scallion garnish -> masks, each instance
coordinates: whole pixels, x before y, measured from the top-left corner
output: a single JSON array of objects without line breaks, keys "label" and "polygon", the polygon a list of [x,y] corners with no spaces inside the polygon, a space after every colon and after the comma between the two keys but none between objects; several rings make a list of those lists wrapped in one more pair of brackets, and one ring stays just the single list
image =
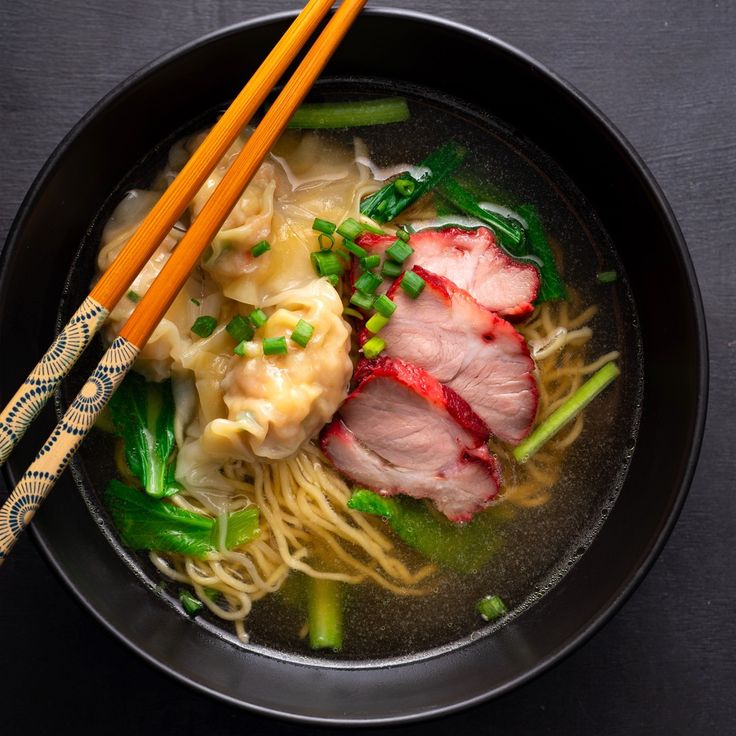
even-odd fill
[{"label": "scallion garnish", "polygon": [[604,284],[611,283],[615,282],[619,276],[615,270],[611,270],[598,273],[596,277],[599,282]]},{"label": "scallion garnish", "polygon": [[386,251],[386,256],[397,263],[403,264],[406,259],[413,254],[414,250],[407,243],[400,239],[397,239]]},{"label": "scallion garnish", "polygon": [[244,357],[246,353],[247,345],[248,341],[244,340],[234,347],[233,352],[240,357]]},{"label": "scallion garnish", "polygon": [[486,621],[492,621],[497,619],[507,613],[507,608],[503,601],[499,596],[493,595],[489,595],[477,602],[476,609],[481,616]]},{"label": "scallion garnish", "polygon": [[302,347],[306,347],[312,336],[314,331],[314,326],[302,319],[300,319],[297,323],[291,335],[291,340]]},{"label": "scallion garnish", "polygon": [[196,306],[201,306],[201,302],[197,299],[193,297],[191,299],[190,297],[190,302]]},{"label": "scallion garnish", "polygon": [[199,316],[190,328],[192,332],[202,338],[209,337],[215,329],[217,325],[217,320],[211,316]]},{"label": "scallion garnish", "polygon": [[339,276],[334,274],[330,274],[325,277],[328,282],[335,288],[337,288],[338,284],[339,284],[340,278]]},{"label": "scallion garnish", "polygon": [[329,221],[319,218],[315,218],[312,227],[312,229],[318,232],[323,233],[327,235],[331,235],[335,232],[336,228],[335,224]]},{"label": "scallion garnish", "polygon": [[410,233],[403,227],[402,227],[397,230],[396,234],[397,238],[398,238],[407,243],[410,237]]},{"label": "scallion garnish", "polygon": [[330,251],[334,244],[334,238],[331,234],[321,233],[318,236],[318,242],[321,251]]},{"label": "scallion garnish", "polygon": [[373,296],[359,291],[355,291],[350,298],[349,302],[360,309],[368,310],[372,307],[374,300]]},{"label": "scallion garnish", "polygon": [[316,273],[320,276],[342,275],[344,271],[343,263],[337,254],[330,251],[324,251],[314,252],[309,255]]},{"label": "scallion garnish", "polygon": [[262,342],[262,346],[264,355],[279,355],[288,353],[288,349],[285,337],[281,336],[282,337],[264,338]]},{"label": "scallion garnish", "polygon": [[353,317],[357,319],[363,320],[364,318],[363,314],[356,310],[346,306],[343,310],[343,315]]},{"label": "scallion garnish", "polygon": [[128,299],[134,303],[136,303],[140,301],[141,297],[138,293],[133,290],[129,290],[126,296]]},{"label": "scallion garnish", "polygon": [[361,267],[367,271],[377,267],[381,264],[381,259],[379,255],[372,255],[366,256],[360,259]]},{"label": "scallion garnish", "polygon": [[260,328],[265,324],[269,317],[259,308],[253,310],[249,315],[250,320],[256,328]]},{"label": "scallion garnish", "polygon": [[403,290],[412,298],[416,299],[421,293],[425,287],[426,283],[422,277],[412,271],[406,271],[403,276],[400,283]]},{"label": "scallion garnish", "polygon": [[401,196],[408,196],[412,195],[414,191],[416,186],[416,182],[412,179],[408,178],[397,178],[393,183],[395,188]]},{"label": "scallion garnish", "polygon": [[377,357],[385,348],[385,341],[376,335],[375,335],[367,341],[362,348],[364,356],[369,359]]},{"label": "scallion garnish", "polygon": [[381,315],[385,317],[390,317],[396,309],[396,304],[388,297],[384,293],[376,298],[373,304],[373,308]]},{"label": "scallion garnish", "polygon": [[185,611],[189,616],[193,617],[200,613],[204,606],[204,605],[201,601],[186,590],[182,590],[179,595],[179,599]]},{"label": "scallion garnish", "polygon": [[365,258],[368,254],[366,250],[351,240],[345,239],[343,243],[344,247],[350,252],[359,258]]},{"label": "scallion garnish", "polygon": [[243,341],[252,340],[254,333],[253,323],[245,317],[241,315],[235,315],[226,326],[226,330],[235,341],[239,343]]},{"label": "scallion garnish", "polygon": [[338,234],[348,241],[354,241],[365,229],[362,225],[353,218],[347,218],[336,230]]},{"label": "scallion garnish", "polygon": [[262,255],[271,249],[269,242],[265,240],[262,240],[253,247],[251,251],[252,257],[256,258]]},{"label": "scallion garnish", "polygon": [[381,270],[381,274],[389,278],[393,279],[399,276],[402,272],[402,266],[398,263],[389,259],[385,259]]},{"label": "scallion garnish", "polygon": [[382,277],[369,271],[366,271],[356,280],[354,285],[356,290],[360,291],[366,294],[374,294],[377,288],[383,281]]},{"label": "scallion garnish", "polygon": [[377,313],[370,317],[367,321],[365,325],[366,329],[372,333],[377,333],[384,327],[388,324],[390,318]]}]

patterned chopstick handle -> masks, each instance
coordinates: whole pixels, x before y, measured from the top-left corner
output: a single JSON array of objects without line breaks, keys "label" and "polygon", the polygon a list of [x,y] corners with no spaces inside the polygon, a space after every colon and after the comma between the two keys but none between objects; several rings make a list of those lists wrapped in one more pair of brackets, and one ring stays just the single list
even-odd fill
[{"label": "patterned chopstick handle", "polygon": [[16,443],[21,439],[28,427],[54,391],[60,381],[72,367],[108,316],[108,310],[91,298],[87,297],[16,393],[0,414],[0,466],[6,461]]},{"label": "patterned chopstick handle", "polygon": [[114,341],[49,438],[0,510],[0,566],[21,534],[66,467],[72,457],[132,365],[140,350],[127,340],[119,337]]}]

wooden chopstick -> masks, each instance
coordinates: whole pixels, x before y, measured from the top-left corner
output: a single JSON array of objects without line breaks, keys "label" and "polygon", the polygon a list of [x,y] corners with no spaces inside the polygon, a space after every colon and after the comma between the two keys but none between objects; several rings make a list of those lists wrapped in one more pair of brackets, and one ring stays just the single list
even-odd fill
[{"label": "wooden chopstick", "polygon": [[284,129],[295,110],[304,98],[367,0],[344,0],[302,61],[244,147],[131,316],[36,457],[0,510],[0,566],[63,471],[114,392],[132,366],[138,354],[173,301],[204,250],[217,232],[265,157]]},{"label": "wooden chopstick", "polygon": [[88,345],[107,317],[164,238],[169,232],[239,133],[258,109],[332,6],[334,0],[310,0],[303,9],[180,172],[136,230],[108,270],[103,273],[100,279],[39,362],[0,414],[0,467],[45,403]]}]

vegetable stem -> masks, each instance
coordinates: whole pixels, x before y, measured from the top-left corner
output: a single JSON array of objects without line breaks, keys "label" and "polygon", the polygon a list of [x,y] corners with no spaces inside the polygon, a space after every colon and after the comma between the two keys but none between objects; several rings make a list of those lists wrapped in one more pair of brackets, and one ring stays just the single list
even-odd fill
[{"label": "vegetable stem", "polygon": [[296,111],[286,127],[294,129],[318,129],[341,128],[378,125],[401,122],[409,119],[410,114],[406,99],[399,97],[343,102],[313,103],[307,103],[300,106]]},{"label": "vegetable stem", "polygon": [[524,463],[566,424],[576,416],[620,374],[620,370],[614,362],[609,362],[597,371],[558,408],[533,431],[524,441],[514,448],[513,454],[518,463]]},{"label": "vegetable stem", "polygon": [[330,649],[338,651],[342,648],[343,638],[343,620],[342,589],[341,584],[337,581],[318,578],[309,578],[308,607],[309,637],[311,649]]}]

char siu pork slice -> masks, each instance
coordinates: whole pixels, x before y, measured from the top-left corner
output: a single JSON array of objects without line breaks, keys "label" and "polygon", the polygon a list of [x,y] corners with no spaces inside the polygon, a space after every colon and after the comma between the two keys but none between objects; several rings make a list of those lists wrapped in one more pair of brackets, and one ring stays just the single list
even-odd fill
[{"label": "char siu pork slice", "polygon": [[[468,230],[457,227],[421,231],[410,236],[409,244],[415,251],[403,265],[408,269],[419,265],[438,275],[451,279],[457,286],[467,291],[486,308],[510,319],[519,320],[531,313],[540,285],[539,273],[532,264],[519,261],[511,257],[498,245],[492,232],[484,227]],[[373,253],[382,254],[396,239],[392,236],[383,236],[367,233],[358,238],[359,245]]]},{"label": "char siu pork slice", "polygon": [[[403,359],[422,368],[460,395],[484,421],[492,433],[504,441],[516,444],[529,433],[536,415],[538,400],[538,390],[533,372],[535,367],[524,338],[505,320],[483,307],[465,291],[457,287],[452,281],[415,265],[413,271],[424,279],[426,286],[418,299],[412,299],[400,287],[400,278],[395,281],[387,295],[398,305],[389,322],[379,333],[386,343],[385,354]],[[359,336],[362,345],[371,335],[365,328]]]},{"label": "char siu pork slice", "polygon": [[322,433],[321,445],[324,452],[341,472],[358,483],[386,495],[404,494],[417,498],[430,498],[440,511],[453,521],[465,521],[484,508],[499,491],[500,465],[484,444],[487,429],[482,421],[458,395],[422,369],[394,358],[382,357],[373,361],[362,361],[356,372],[357,387],[344,402],[337,417]]}]

